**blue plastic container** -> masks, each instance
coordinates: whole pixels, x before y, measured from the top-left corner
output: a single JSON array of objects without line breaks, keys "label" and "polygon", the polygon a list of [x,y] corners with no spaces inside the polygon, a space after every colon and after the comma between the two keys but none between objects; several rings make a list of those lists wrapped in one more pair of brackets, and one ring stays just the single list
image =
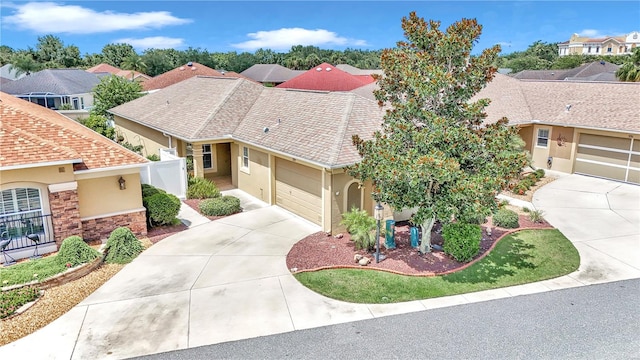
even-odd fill
[{"label": "blue plastic container", "polygon": [[419,231],[417,227],[413,226],[411,227],[410,228],[410,235],[411,247],[416,248],[419,246]]},{"label": "blue plastic container", "polygon": [[395,239],[395,221],[393,220],[386,220],[385,242],[385,247],[388,249],[394,249],[396,248]]}]

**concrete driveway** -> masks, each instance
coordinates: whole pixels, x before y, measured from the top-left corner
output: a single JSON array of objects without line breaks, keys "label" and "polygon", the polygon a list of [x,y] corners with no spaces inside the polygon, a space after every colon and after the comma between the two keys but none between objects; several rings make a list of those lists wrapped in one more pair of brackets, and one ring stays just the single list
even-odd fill
[{"label": "concrete driveway", "polygon": [[548,220],[574,242],[581,255],[581,269],[569,275],[534,283],[473,293],[393,304],[352,304],[333,300],[317,294],[299,284],[286,267],[286,255],[293,244],[308,234],[318,231],[318,227],[275,206],[252,206],[252,210],[212,222],[192,217],[192,228],[163,240],[144,252],[95,292],[65,315],[31,335],[0,348],[0,359],[28,356],[35,359],[120,359],[366,319],[515,296],[631,278],[640,278],[640,187],[574,175],[555,180],[537,192],[534,201],[536,207],[545,211]]},{"label": "concrete driveway", "polygon": [[581,264],[578,271],[570,276],[585,284],[591,284],[640,277],[640,186],[574,174],[561,177],[538,190],[534,195],[533,206],[544,211],[547,220],[573,242],[581,257]]}]

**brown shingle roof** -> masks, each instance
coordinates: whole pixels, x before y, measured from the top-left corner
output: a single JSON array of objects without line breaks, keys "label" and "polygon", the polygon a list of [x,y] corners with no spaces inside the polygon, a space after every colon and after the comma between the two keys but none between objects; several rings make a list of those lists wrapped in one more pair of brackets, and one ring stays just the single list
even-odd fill
[{"label": "brown shingle roof", "polygon": [[335,93],[268,88],[249,80],[218,77],[195,77],[109,110],[113,114],[168,133],[188,141],[232,138],[327,166],[357,162],[357,153],[351,143],[351,135],[359,133],[364,139],[371,135],[382,117],[382,112],[375,102],[351,93]]},{"label": "brown shingle roof", "polygon": [[[494,79],[475,98],[490,98],[492,102],[487,109],[488,121],[495,121],[504,116],[508,117],[511,123],[524,123],[541,122],[566,126],[607,129],[640,133],[640,127],[640,83],[623,83],[552,81],[515,80],[504,75],[496,74]],[[571,105],[570,110],[566,109],[567,105]]]},{"label": "brown shingle roof", "polygon": [[38,163],[61,162],[66,161],[73,162],[81,158],[81,163],[74,163],[74,170],[86,170],[133,164],[147,163],[146,159],[128,150],[74,121],[54,111],[4,93],[0,92],[0,112],[2,119],[0,123],[0,167],[16,167]]},{"label": "brown shingle roof", "polygon": [[225,72],[224,74],[216,70],[195,62],[191,62],[164,73],[147,80],[142,83],[143,89],[146,91],[161,89],[177,83],[184,80],[197,76],[224,76],[232,78],[238,78],[243,76],[234,72]]}]

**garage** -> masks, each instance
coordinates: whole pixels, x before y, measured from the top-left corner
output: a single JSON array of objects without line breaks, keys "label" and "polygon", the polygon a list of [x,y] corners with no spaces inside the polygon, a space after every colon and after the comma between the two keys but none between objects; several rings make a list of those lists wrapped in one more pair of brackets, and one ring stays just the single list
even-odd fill
[{"label": "garage", "polygon": [[322,222],[322,192],[321,171],[294,162],[279,158],[276,158],[275,175],[275,189],[276,205],[288,210],[312,222],[320,225]]},{"label": "garage", "polygon": [[640,143],[637,139],[590,134],[580,133],[574,172],[633,183],[640,184]]}]

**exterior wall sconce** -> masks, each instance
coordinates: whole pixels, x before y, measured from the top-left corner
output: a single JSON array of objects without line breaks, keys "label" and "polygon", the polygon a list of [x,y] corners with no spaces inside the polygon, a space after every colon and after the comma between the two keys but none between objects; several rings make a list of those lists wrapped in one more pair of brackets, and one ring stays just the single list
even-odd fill
[{"label": "exterior wall sconce", "polygon": [[125,179],[121,176],[120,177],[118,180],[120,190],[125,190],[126,188],[126,183]]}]

